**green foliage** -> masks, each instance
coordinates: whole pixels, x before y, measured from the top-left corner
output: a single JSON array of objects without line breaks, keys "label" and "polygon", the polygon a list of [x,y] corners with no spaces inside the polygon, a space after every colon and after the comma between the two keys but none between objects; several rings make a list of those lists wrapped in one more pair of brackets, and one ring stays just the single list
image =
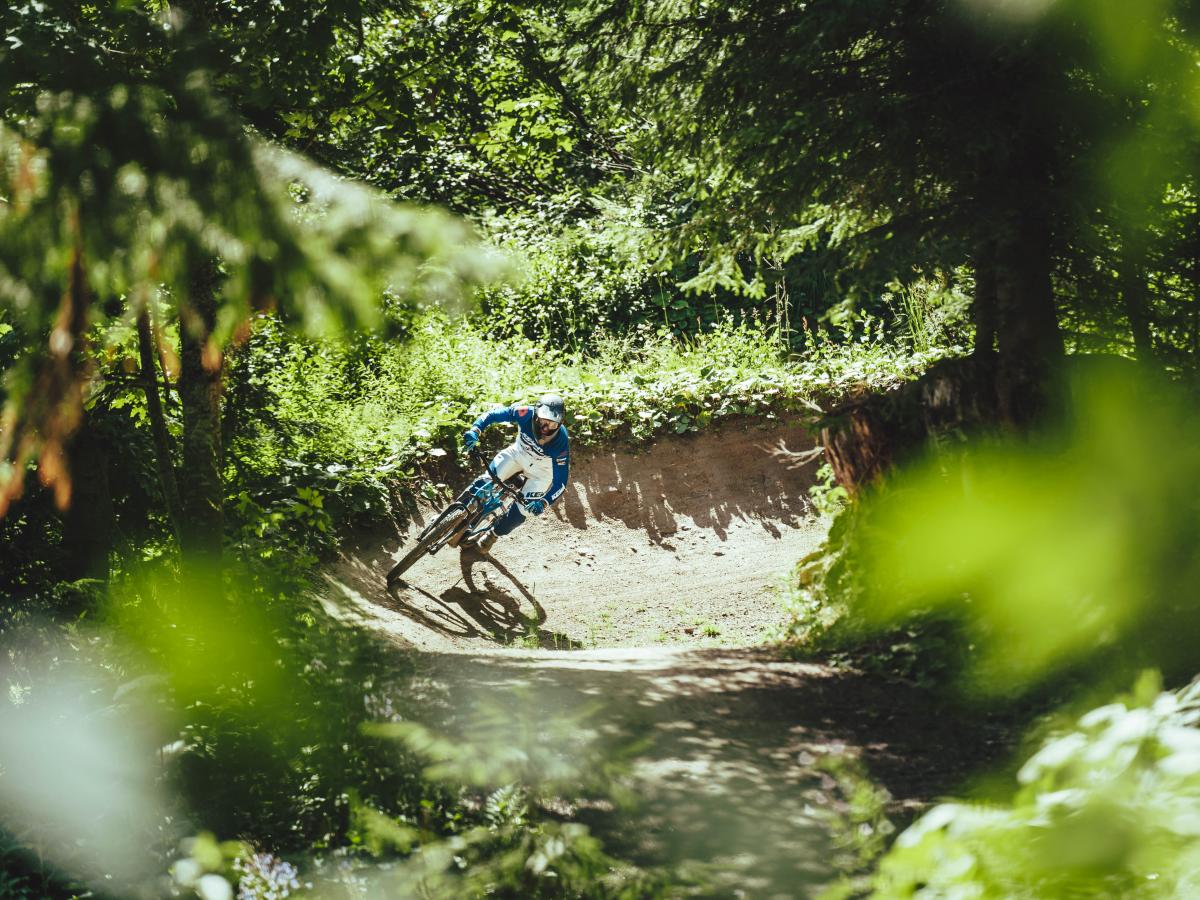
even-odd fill
[{"label": "green foliage", "polygon": [[600,736],[604,731],[589,719],[597,710],[581,710],[572,715],[547,717],[527,691],[517,691],[511,696],[461,710],[455,733],[440,733],[410,720],[367,725],[368,733],[398,741],[426,761],[425,775],[450,786],[468,785],[483,793],[483,823],[462,829],[453,842],[423,847],[395,874],[375,882],[375,890],[404,895],[419,883],[434,896],[629,897],[663,896],[668,886],[661,875],[642,872],[608,856],[583,824],[554,821],[546,812],[580,802],[604,800],[628,807],[634,800],[619,782],[630,761],[646,743],[639,735]]},{"label": "green foliage", "polygon": [[[27,686],[16,708],[5,702],[6,786],[18,771],[47,796],[45,807],[27,813],[21,838],[68,872],[108,872],[121,884],[157,857],[162,871],[178,828],[169,824],[180,814],[146,795],[137,815],[114,833],[129,835],[158,816],[159,839],[145,847],[121,846],[119,857],[92,822],[103,809],[73,808],[71,798],[55,794],[56,762],[40,770],[29,752],[63,735],[45,727],[62,714],[87,718],[70,698],[78,685],[72,672],[89,673],[90,696],[101,700],[100,721],[118,723],[138,738],[113,742],[108,728],[77,727],[78,753],[88,760],[74,782],[90,791],[110,790],[88,780],[108,765],[132,786],[167,778],[187,818],[223,834],[252,835],[289,854],[345,840],[350,790],[393,813],[419,813],[422,802],[444,803],[444,793],[423,783],[403,756],[360,733],[364,708],[389,709],[402,698],[407,663],[370,638],[339,627],[315,609],[303,614],[289,594],[299,585],[272,585],[260,568],[241,571],[226,603],[197,583],[185,588],[161,568],[123,581],[113,591],[108,629],[83,628],[72,643],[63,644],[54,628],[40,642],[29,628],[5,629],[8,684]],[[113,816],[131,813],[120,782],[112,787]],[[227,867],[210,861],[181,882],[197,881],[205,871],[228,875]],[[3,806],[5,827],[13,827],[11,789]],[[77,841],[61,841],[65,828]]]},{"label": "green foliage", "polygon": [[[1110,373],[1082,382],[1066,442],[1039,448],[969,452],[953,468],[965,480],[953,485],[936,466],[895,485],[868,513],[866,565],[888,592],[871,591],[864,613],[878,622],[896,621],[915,608],[959,610],[964,591],[973,601],[965,616],[978,656],[973,680],[980,689],[1000,692],[1029,683],[1060,666],[1110,650],[1127,666],[1132,661],[1164,665],[1175,675],[1193,671],[1196,661],[1190,636],[1200,624],[1190,613],[1190,593],[1195,575],[1184,548],[1200,530],[1195,505],[1173,503],[1178,485],[1192,482],[1198,470],[1196,421],[1185,401],[1156,386]],[[1147,405],[1144,396],[1162,398]]]},{"label": "green foliage", "polygon": [[817,814],[830,831],[835,868],[840,874],[839,879],[821,891],[820,900],[841,900],[845,898],[862,896],[876,865],[895,837],[896,827],[888,816],[888,806],[892,799],[887,791],[872,781],[861,760],[834,752],[815,761],[817,769],[833,778],[837,786],[837,801],[833,807],[818,809]]},{"label": "green foliage", "polygon": [[[338,0],[302,11],[267,1],[87,5],[51,0],[4,9],[0,70],[0,357],[6,413],[1,475],[33,492],[0,533],[7,614],[23,622],[22,644],[3,660],[12,702],[0,740],[63,747],[45,721],[81,722],[78,765],[136,762],[85,815],[65,801],[4,822],[0,894],[90,890],[34,862],[29,847],[108,891],[149,884],[105,838],[147,835],[159,876],[173,860],[176,890],[293,891],[298,884],[278,853],[310,864],[322,889],[447,896],[657,896],[671,887],[610,857],[585,828],[553,811],[578,793],[617,799],[618,747],[515,739],[495,716],[467,736],[414,725],[407,660],[336,623],[302,597],[307,572],[354,526],[397,513],[395,489],[437,491],[466,422],[485,409],[555,389],[565,394],[577,446],[699,432],[725,421],[803,418],[854,391],[884,389],[968,345],[967,305],[988,246],[1030,234],[1058,288],[1070,346],[1130,352],[1119,330],[1144,293],[1150,343],[1173,368],[1193,367],[1197,336],[1193,4],[1027,4],[856,3],[713,4],[641,0],[533,7],[508,0],[380,5]],[[1145,663],[1192,675],[1200,626],[1192,610],[1198,511],[1177,492],[1200,477],[1188,404],[1142,404],[1161,389],[1111,381],[1087,394],[1071,431],[1026,446],[974,448],[944,456],[837,515],[826,554],[804,560],[794,604],[805,643],[928,682],[963,673],[983,693],[1018,694],[1072,669],[1119,679]],[[1030,761],[1011,809],[944,808],[912,833],[884,867],[878,890],[1042,896],[1083,892],[1188,893],[1195,773],[1192,695],[1176,710],[1166,701],[1101,709]],[[194,273],[215,258],[224,271],[213,345],[230,349],[224,403],[226,541],[242,565],[201,585],[177,582],[151,473],[147,407],[133,373],[131,315],[160,306],[169,336],[191,327]],[[110,593],[95,581],[54,585],[59,523],[24,465],[44,443],[43,481],[86,404],[113,452],[114,528],[129,548]],[[492,242],[525,258],[525,280],[483,289],[481,314],[466,322],[420,312],[500,270],[454,219],[390,204],[284,147],[403,199],[437,200],[479,216]],[[849,829],[836,835],[840,860],[859,870],[883,848],[885,798],[848,770]],[[105,628],[30,625],[34,610],[72,617],[102,607]],[[846,500],[825,466],[811,499],[827,515]],[[132,751],[99,726],[108,721],[154,739]],[[336,336],[352,325],[406,339]],[[168,403],[167,430],[180,437],[179,408]],[[165,785],[177,807],[145,799]],[[76,666],[100,675],[56,681]]]},{"label": "green foliage", "polygon": [[[948,447],[844,509],[835,519],[825,548],[801,562],[793,595],[794,637],[806,650],[942,688],[951,686],[992,704],[1023,698],[1102,695],[1147,665],[1163,668],[1175,683],[1191,678],[1197,670],[1194,543],[1200,527],[1195,503],[1179,500],[1178,486],[1197,477],[1197,421],[1187,397],[1131,368],[1081,367],[1067,426],[1031,441],[996,440]],[[1092,711],[1047,741],[1019,771],[1020,788],[1010,801],[945,802],[900,836],[869,881],[850,879],[833,896],[926,897],[1174,897],[1192,893],[1196,875],[1194,806],[1198,784],[1196,689],[1160,696],[1158,675],[1141,678],[1133,696]]]},{"label": "green foliage", "polygon": [[[242,550],[273,556],[284,546],[308,556],[323,555],[350,524],[377,521],[394,508],[389,484],[399,481],[418,488],[456,454],[462,429],[491,404],[510,404],[553,389],[567,396],[569,432],[577,446],[615,441],[641,442],[663,434],[694,433],[734,417],[761,417],[765,422],[810,415],[817,407],[855,390],[885,387],[917,374],[933,354],[915,354],[886,342],[876,322],[856,327],[858,333],[849,344],[821,334],[810,336],[811,354],[791,360],[777,342],[750,325],[723,324],[692,338],[678,339],[666,331],[621,337],[593,335],[588,352],[573,352],[520,336],[496,340],[463,321],[434,315],[415,322],[410,339],[401,346],[370,337],[353,342],[309,341],[287,336],[272,318],[261,319],[245,348],[236,355],[228,381],[229,514],[235,529],[234,541]],[[251,549],[260,537],[271,546]]]},{"label": "green foliage", "polygon": [[1105,897],[1152,898],[1189,896],[1198,889],[1197,810],[1200,800],[1200,690],[1196,684],[1178,693],[1155,693],[1156,678],[1142,679],[1134,695],[1090,711],[1071,727],[1048,739],[1018,772],[1019,789],[1008,804],[947,803],[937,806],[902,835],[881,862],[871,896],[883,898],[932,897],[994,897],[998,898]]},{"label": "green foliage", "polygon": [[[916,610],[898,627],[880,628],[863,614],[870,591],[886,589],[873,581],[865,554],[865,502],[837,503],[826,538],[818,549],[797,562],[790,587],[782,601],[790,619],[781,636],[789,652],[801,657],[814,656],[835,665],[846,665],[881,675],[899,676],[928,687],[944,687],[955,683],[969,663],[975,650],[951,616],[923,609]],[[814,503],[819,505],[823,487],[814,485]]]},{"label": "green foliage", "polygon": [[[224,49],[204,42],[198,33],[155,20],[131,4],[100,8],[79,20],[70,4],[51,3],[34,14],[28,6],[5,12],[9,46],[0,58],[0,81],[20,85],[27,104],[19,117],[10,108],[0,136],[4,276],[13,314],[35,335],[58,304],[73,252],[83,255],[87,284],[101,299],[163,289],[178,302],[189,293],[192,266],[205,255],[222,258],[227,275],[220,335],[226,337],[254,305],[280,303],[285,312],[319,333],[336,324],[379,324],[379,289],[390,282],[402,290],[430,287],[435,294],[481,260],[458,252],[469,232],[447,216],[384,204],[369,191],[253,137],[211,84],[206,71]],[[24,81],[49,53],[60,61],[53,87]],[[95,45],[112,41],[127,43],[119,54],[96,56]],[[144,64],[127,67],[112,60],[136,55]]]},{"label": "green foliage", "polygon": [[[265,561],[279,556],[281,565],[308,568],[319,562],[312,549],[332,549],[335,536],[331,518],[324,508],[324,497],[315,487],[297,486],[292,497],[279,496],[283,491],[260,492],[257,499],[246,489],[235,494],[229,511],[238,528],[231,541],[244,553],[256,554]],[[316,477],[326,473],[318,470]]]},{"label": "green foliage", "polygon": [[553,347],[585,348],[595,334],[620,333],[639,325],[686,326],[691,305],[679,298],[669,281],[614,243],[615,222],[604,220],[584,221],[571,228],[556,229],[515,217],[488,223],[491,236],[499,245],[520,253],[525,264],[521,281],[482,290],[480,320],[488,330],[502,338],[520,334]]},{"label": "green foliage", "polygon": [[501,338],[520,335],[559,347],[586,351],[600,335],[647,335],[664,330],[678,337],[694,336],[734,321],[774,329],[786,344],[793,336],[786,332],[788,309],[780,309],[775,297],[760,302],[727,292],[688,293],[679,286],[694,267],[694,259],[666,269],[644,243],[652,240],[660,221],[638,208],[607,203],[600,214],[568,226],[526,216],[493,217],[486,222],[486,232],[499,246],[519,256],[524,262],[523,279],[481,289],[482,306],[478,318],[482,328]]},{"label": "green foliage", "polygon": [[674,896],[672,883],[659,875],[645,873],[610,858],[583,825],[545,821],[536,826],[478,826],[442,841],[426,844],[401,865],[370,867],[359,862],[339,872],[315,871],[314,882],[318,888],[339,888],[354,897],[421,895],[432,898],[480,897],[525,898],[558,898],[581,897],[628,900]]},{"label": "green foliage", "polygon": [[849,497],[847,490],[836,482],[832,466],[825,462],[818,469],[816,473],[817,482],[809,490],[809,495],[815,510],[823,516],[834,516],[843,509]]},{"label": "green foliage", "polygon": [[[210,832],[203,833],[183,839],[179,845],[179,856],[170,866],[172,886],[204,898],[233,896],[230,882],[239,883],[239,895],[252,897],[267,896],[283,900],[299,885],[292,876],[295,870],[284,862],[286,879],[260,877],[260,867],[254,865],[257,857],[247,845],[239,841],[218,841]],[[264,854],[270,864],[275,861],[271,854]],[[268,868],[267,875],[275,874]]]},{"label": "green foliage", "polygon": [[[997,320],[1000,350],[1029,357],[1059,355],[1052,320],[1060,318],[1069,347],[1162,358],[1174,366],[1194,368],[1197,261],[1194,153],[1197,139],[1195,4],[1187,0],[1149,4],[920,2],[899,6],[878,0],[841,4],[735,2],[720,7],[674,0],[597,0],[572,6],[563,68],[580,88],[615,97],[634,121],[620,131],[637,175],[604,187],[606,197],[634,192],[659,219],[645,234],[653,257],[673,262],[698,256],[700,267],[681,282],[701,293],[720,288],[765,298],[781,266],[808,258],[831,286],[817,305],[821,312],[843,302],[870,302],[900,271],[954,271],[968,262],[976,273],[1031,280],[1012,299],[1023,311]],[[921,318],[896,309],[923,342]],[[993,298],[986,286],[977,302],[989,312]]]},{"label": "green foliage", "polygon": [[[325,889],[351,876],[364,896],[421,892],[431,896],[644,897],[665,894],[663,875],[643,872],[609,856],[584,826],[561,815],[582,799],[627,802],[616,781],[639,739],[601,738],[584,716],[549,724],[528,696],[515,697],[514,710],[446,705],[413,689],[413,659],[373,635],[344,627],[298,595],[306,585],[256,563],[182,583],[169,567],[156,563],[120,579],[107,591],[102,620],[65,629],[28,615],[2,623],[3,674],[10,693],[0,705],[0,744],[7,766],[0,787],[0,851],[14,891],[36,896],[95,885],[126,896],[147,890],[170,868],[175,887],[209,895],[223,883],[293,893],[302,877]],[[415,722],[432,717],[464,729],[451,739]]]},{"label": "green foliage", "polygon": [[[219,20],[224,40],[246,47],[223,85],[265,130],[291,146],[302,147],[332,167],[370,181],[393,196],[474,212],[484,208],[525,208],[557,216],[581,204],[580,191],[603,174],[602,161],[613,153],[588,119],[586,93],[570,90],[548,59],[561,31],[561,17],[554,8],[502,0],[378,6],[349,3],[312,17],[326,26],[323,59],[310,52],[307,72],[280,50],[279,41],[304,44],[304,29],[267,4],[245,3],[230,11],[224,3]],[[270,53],[253,43],[254,32],[271,31]]]},{"label": "green foliage", "polygon": [[971,285],[962,283],[963,273],[959,272],[953,280],[943,274],[931,277],[918,275],[910,283],[892,282],[882,297],[883,303],[897,306],[897,316],[915,350],[926,352],[942,346],[956,345],[967,346],[970,342],[967,332]]},{"label": "green foliage", "polygon": [[[6,416],[0,443],[3,506],[18,491],[26,460],[40,454],[44,481],[59,484],[59,505],[70,492],[64,467],[53,464],[79,422],[86,369],[79,356],[89,322],[136,315],[157,294],[170,303],[184,329],[197,333],[211,359],[257,309],[279,309],[284,319],[314,334],[383,323],[380,299],[385,287],[414,301],[457,298],[464,284],[498,272],[495,258],[472,248],[469,229],[446,214],[400,207],[254,135],[213,85],[210,70],[221,67],[229,49],[208,35],[153,16],[139,4],[102,4],[81,14],[74,3],[54,2],[6,8],[0,15],[7,38],[0,56],[0,84],[11,90],[0,124],[0,282],[7,328],[19,329],[28,349],[6,372]],[[224,274],[213,331],[202,328],[192,299],[198,274],[219,259]],[[53,78],[43,77],[46,58],[56,59]]]},{"label": "green foliage", "polygon": [[886,485],[841,515],[830,532],[830,552],[805,561],[796,598],[797,632],[828,647],[883,644],[918,666],[933,665],[944,675],[962,670],[969,690],[991,696],[1020,694],[1065,672],[1083,670],[1100,680],[1120,679],[1146,664],[1161,667],[1173,678],[1188,677],[1198,666],[1195,637],[1200,626],[1191,601],[1196,573],[1190,547],[1200,529],[1195,504],[1177,501],[1178,487],[1197,478],[1197,422],[1184,397],[1129,370],[1081,371],[1069,426],[1032,444],[995,443],[942,452]]},{"label": "green foliage", "polygon": [[37,490],[34,476],[26,476],[26,499],[0,521],[0,590],[6,596],[22,596],[46,587],[54,582],[59,564],[59,549],[61,537],[61,522],[54,509],[49,492]]}]

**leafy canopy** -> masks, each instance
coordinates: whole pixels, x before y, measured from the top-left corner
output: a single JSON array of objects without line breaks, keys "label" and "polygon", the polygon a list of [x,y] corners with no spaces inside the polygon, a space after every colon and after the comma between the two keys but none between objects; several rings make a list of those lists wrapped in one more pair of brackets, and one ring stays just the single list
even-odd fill
[{"label": "leafy canopy", "polygon": [[[26,459],[40,452],[42,477],[61,483],[66,473],[55,461],[79,418],[85,376],[78,355],[88,324],[116,315],[134,315],[156,291],[178,307],[185,328],[195,325],[188,306],[196,270],[216,258],[225,269],[216,329],[209,338],[210,360],[254,310],[275,309],[310,332],[381,324],[380,301],[384,291],[422,300],[456,296],[465,284],[495,274],[496,261],[471,247],[468,227],[443,214],[395,206],[255,136],[216,88],[226,47],[179,16],[153,16],[133,4],[84,8],[59,0],[7,8],[0,15],[8,40],[0,54],[0,83],[9,87],[0,128],[0,292],[10,323],[20,330],[28,349],[10,375],[3,438],[5,496],[19,493]],[[45,59],[57,61],[52,73],[43,72]]]}]

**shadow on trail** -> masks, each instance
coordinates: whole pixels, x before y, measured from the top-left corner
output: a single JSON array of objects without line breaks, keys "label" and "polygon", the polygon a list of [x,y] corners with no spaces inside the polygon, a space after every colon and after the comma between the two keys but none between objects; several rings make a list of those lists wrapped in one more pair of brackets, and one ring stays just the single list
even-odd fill
[{"label": "shadow on trail", "polygon": [[[541,628],[547,617],[544,607],[522,582],[498,560],[467,551],[461,555],[462,580],[435,594],[415,583],[402,580],[389,588],[381,604],[433,631],[455,638],[481,638],[506,646],[515,644],[546,649],[577,649],[582,644],[565,635]],[[525,612],[524,607],[532,609],[532,614]]]},{"label": "shadow on trail", "polygon": [[705,883],[704,896],[811,897],[836,877],[841,840],[862,822],[851,820],[850,800],[855,786],[837,781],[838,764],[853,760],[892,797],[891,812],[904,817],[921,804],[952,790],[973,766],[999,752],[998,730],[955,727],[933,699],[909,685],[793,662],[780,662],[755,651],[609,651],[569,653],[495,653],[479,657],[430,656],[426,673],[443,691],[445,719],[429,723],[493,758],[498,748],[522,750],[521,758],[549,758],[577,766],[580,785],[598,771],[610,771],[634,803],[618,805],[563,795],[551,804],[567,818],[587,824],[608,849],[640,865],[681,867]]}]

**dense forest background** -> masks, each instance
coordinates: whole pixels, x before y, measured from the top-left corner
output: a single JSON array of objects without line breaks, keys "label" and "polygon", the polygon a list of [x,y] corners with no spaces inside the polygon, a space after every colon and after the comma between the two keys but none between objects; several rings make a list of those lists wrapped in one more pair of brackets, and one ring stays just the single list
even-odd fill
[{"label": "dense forest background", "polygon": [[788,597],[788,652],[910,678],[945,696],[949,709],[999,710],[1026,739],[1014,790],[991,786],[979,804],[939,805],[897,839],[864,844],[837,889],[844,896],[1188,896],[1200,880],[1198,699],[1183,687],[1197,673],[1200,435],[1194,409],[1200,330],[1200,7],[1184,0],[820,0],[776,3],[655,0],[288,3],[29,0],[0,10],[0,365],[4,368],[0,474],[0,643],[9,696],[0,701],[0,896],[257,896],[352,889],[358,873],[397,870],[408,893],[435,896],[705,896],[705,887],[620,861],[578,825],[552,816],[538,797],[619,792],[610,757],[540,782],[532,765],[480,774],[470,747],[452,754],[428,732],[379,725],[408,721],[420,702],[405,686],[417,663],[330,617],[312,595],[313,578],[350,533],[405,516],[406,501],[458,477],[458,435],[479,411],[553,389],[566,395],[576,445],[635,444],[749,418],[808,420],[826,448],[813,506],[833,522],[823,551],[799,563]]}]

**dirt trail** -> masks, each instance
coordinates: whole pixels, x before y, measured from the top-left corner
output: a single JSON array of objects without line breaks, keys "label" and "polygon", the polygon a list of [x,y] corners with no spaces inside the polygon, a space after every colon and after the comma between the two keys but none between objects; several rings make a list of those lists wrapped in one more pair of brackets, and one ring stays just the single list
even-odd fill
[{"label": "dirt trail", "polygon": [[[578,763],[588,757],[577,741],[646,740],[631,762],[627,785],[640,801],[632,808],[572,810],[611,848],[644,865],[668,865],[705,876],[704,896],[803,897],[833,879],[834,844],[845,836],[854,786],[830,776],[851,760],[891,795],[890,812],[901,814],[953,787],[963,767],[995,751],[987,729],[961,730],[913,688],[849,672],[779,660],[755,645],[784,617],[775,591],[797,560],[816,546],[824,534],[806,499],[815,465],[801,462],[813,442],[800,427],[764,429],[729,426],[713,434],[662,441],[639,454],[611,451],[576,454],[571,487],[558,509],[497,543],[491,559],[447,549],[410,569],[408,583],[389,593],[382,582],[406,535],[372,538],[330,573],[332,607],[421,651],[431,709],[449,710],[434,725],[466,739],[510,747],[535,734],[530,753],[547,752]],[[511,723],[491,736],[478,722]],[[428,509],[415,510],[414,530],[427,521]]]},{"label": "dirt trail", "polygon": [[[418,562],[406,575],[406,583],[389,595],[383,589],[383,577],[407,535],[373,537],[331,574],[338,592],[381,628],[416,647],[432,650],[465,650],[507,645],[556,649],[684,643],[693,646],[757,644],[782,618],[776,591],[796,561],[819,544],[824,529],[811,513],[807,497],[814,464],[803,465],[801,454],[813,447],[812,439],[799,427],[764,429],[731,426],[714,433],[659,442],[640,454],[614,451],[577,453],[572,462],[572,482],[564,498],[544,518],[532,520],[496,544],[489,559],[447,548]],[[411,532],[423,526],[431,510],[417,508]]]},{"label": "dirt trail", "polygon": [[787,898],[816,896],[852,862],[855,842],[870,842],[877,820],[862,816],[865,796],[874,796],[894,822],[904,823],[930,800],[952,790],[977,761],[995,756],[999,746],[997,729],[983,722],[968,728],[912,686],[818,665],[780,660],[766,649],[693,649],[678,647],[608,648],[575,651],[506,650],[426,655],[418,694],[431,708],[447,711],[434,722],[439,730],[479,747],[482,759],[521,756],[537,774],[563,766],[597,770],[596,760],[620,758],[620,748],[639,741],[628,772],[616,777],[633,799],[629,806],[580,805],[560,812],[588,825],[610,851],[641,866],[669,866],[698,880],[697,897]]}]

